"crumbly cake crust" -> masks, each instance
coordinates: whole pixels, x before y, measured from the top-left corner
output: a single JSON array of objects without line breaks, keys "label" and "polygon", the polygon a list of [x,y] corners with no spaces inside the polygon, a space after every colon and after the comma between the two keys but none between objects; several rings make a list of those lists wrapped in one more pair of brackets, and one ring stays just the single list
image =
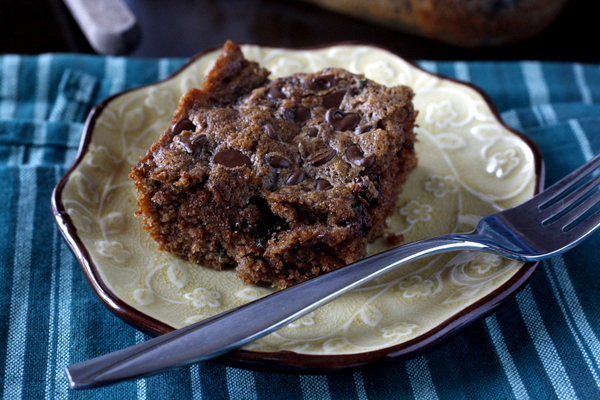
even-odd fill
[{"label": "crumbly cake crust", "polygon": [[201,88],[191,90],[182,97],[173,118],[173,124],[148,151],[131,173],[137,192],[138,214],[142,215],[144,226],[161,248],[192,262],[216,269],[235,267],[238,276],[246,283],[265,282],[282,289],[365,257],[367,243],[382,235],[386,219],[393,211],[397,195],[409,172],[416,166],[414,124],[416,113],[412,104],[413,90],[404,86],[388,88],[357,74],[332,68],[309,74],[302,73],[270,81],[268,71],[245,59],[238,45],[228,41]]}]

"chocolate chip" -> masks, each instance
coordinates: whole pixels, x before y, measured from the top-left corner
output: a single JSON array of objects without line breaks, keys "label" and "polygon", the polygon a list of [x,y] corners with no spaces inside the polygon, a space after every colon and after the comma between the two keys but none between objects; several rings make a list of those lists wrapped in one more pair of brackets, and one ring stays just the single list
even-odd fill
[{"label": "chocolate chip", "polygon": [[335,130],[340,131],[345,131],[354,129],[358,124],[360,120],[360,116],[356,113],[346,113],[336,108],[331,108],[326,112],[325,118],[332,126]]},{"label": "chocolate chip", "polygon": [[367,206],[370,206],[370,201],[364,196],[369,194],[367,194],[367,185],[368,187],[367,181],[365,177],[355,177],[354,180],[355,185],[355,189],[352,190],[355,194],[357,200],[361,203]]},{"label": "chocolate chip", "polygon": [[269,97],[273,99],[286,99],[286,95],[282,92],[281,87],[281,86],[272,85],[269,89],[267,93],[268,97]]},{"label": "chocolate chip", "polygon": [[371,154],[365,157],[362,150],[358,145],[354,144],[348,147],[346,151],[346,157],[353,163],[360,166],[367,168],[373,165],[375,161],[375,155]]},{"label": "chocolate chip", "polygon": [[282,139],[273,126],[269,123],[266,123],[263,128],[268,137],[276,141],[282,142]]},{"label": "chocolate chip", "polygon": [[305,171],[301,169],[298,169],[292,173],[288,178],[285,183],[287,185],[296,185],[300,183],[305,179],[306,175]]},{"label": "chocolate chip", "polygon": [[310,118],[311,114],[309,109],[303,106],[297,106],[292,108],[285,108],[283,111],[283,115],[284,119],[298,123],[304,122]]},{"label": "chocolate chip", "polygon": [[364,125],[362,126],[357,126],[354,132],[354,133],[358,135],[366,133],[372,130],[372,126],[370,125]]},{"label": "chocolate chip", "polygon": [[334,86],[336,82],[334,77],[330,76],[318,76],[308,81],[306,85],[309,89],[317,92],[322,90],[329,89],[330,87]]},{"label": "chocolate chip", "polygon": [[397,111],[399,116],[399,120],[403,120],[407,118],[411,112],[410,111],[408,108],[404,107],[403,107]]},{"label": "chocolate chip", "polygon": [[328,190],[332,188],[334,187],[330,184],[330,182],[324,179],[317,179],[315,188],[318,190]]},{"label": "chocolate chip", "polygon": [[196,131],[196,127],[194,123],[190,120],[187,118],[183,118],[173,125],[171,129],[172,133],[176,135],[182,132],[183,131],[192,131],[192,132]]},{"label": "chocolate chip", "polygon": [[340,105],[346,93],[346,90],[336,90],[327,95],[323,96],[322,101],[323,106],[327,109],[334,108],[338,108]]},{"label": "chocolate chip", "polygon": [[246,166],[250,165],[250,161],[249,157],[242,153],[241,151],[233,149],[226,149],[220,151],[213,156],[213,162],[231,168]]},{"label": "chocolate chip", "polygon": [[200,154],[202,150],[203,146],[204,146],[208,139],[206,135],[203,134],[192,140],[180,140],[180,143],[185,147],[186,151],[192,155],[196,156]]},{"label": "chocolate chip", "polygon": [[332,149],[330,149],[313,158],[308,161],[308,164],[317,167],[322,165],[326,163],[332,159],[336,154],[336,150]]},{"label": "chocolate chip", "polygon": [[269,165],[275,168],[288,168],[292,165],[291,164],[287,159],[281,156],[277,155],[272,155],[268,160]]},{"label": "chocolate chip", "polygon": [[307,136],[312,137],[316,137],[318,133],[318,128],[313,126],[314,127],[310,127],[307,132]]}]

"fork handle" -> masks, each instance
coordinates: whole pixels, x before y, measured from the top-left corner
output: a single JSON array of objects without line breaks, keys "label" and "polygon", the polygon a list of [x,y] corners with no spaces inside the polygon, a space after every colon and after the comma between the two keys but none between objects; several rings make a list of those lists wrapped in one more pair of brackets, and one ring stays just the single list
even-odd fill
[{"label": "fork handle", "polygon": [[401,265],[424,256],[451,250],[485,250],[486,246],[469,240],[469,235],[447,235],[415,242],[380,253],[326,274],[275,293],[196,323],[133,346],[66,367],[66,372],[72,389],[95,388],[155,374],[219,356],[268,334],[284,326],[372,279],[376,278]]}]

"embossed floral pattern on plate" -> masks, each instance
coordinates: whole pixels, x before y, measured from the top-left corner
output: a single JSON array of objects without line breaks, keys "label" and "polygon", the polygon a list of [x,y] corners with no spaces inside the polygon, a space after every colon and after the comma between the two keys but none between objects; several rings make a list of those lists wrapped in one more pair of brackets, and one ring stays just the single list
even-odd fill
[{"label": "embossed floral pattern on plate", "polygon": [[[218,50],[204,54],[168,80],[127,92],[110,100],[96,117],[89,131],[90,142],[61,190],[61,203],[77,231],[75,235],[85,249],[101,281],[115,297],[147,316],[176,328],[198,321],[271,293],[271,288],[242,285],[232,271],[219,272],[187,263],[157,249],[134,214],[136,206],[133,184],[127,177],[131,167],[170,124],[170,117],[180,95],[190,88],[199,86],[217,56]],[[385,50],[364,45],[342,45],[310,50],[286,50],[247,45],[242,47],[248,58],[257,60],[272,71],[274,77],[335,66],[358,72],[386,85],[407,84],[416,91],[415,105],[418,110],[419,166],[410,177],[397,201],[396,211],[389,221],[388,235],[401,234],[408,241],[445,233],[471,230],[482,216],[517,204],[531,197],[536,189],[536,155],[523,139],[499,122],[482,96],[471,87],[427,73]],[[364,286],[276,332],[246,346],[247,350],[269,352],[287,350],[302,354],[356,354],[389,348],[419,337],[501,287],[521,269],[522,263],[473,252],[458,252],[426,258]],[[370,246],[371,253],[387,249],[388,241],[383,237]]]}]

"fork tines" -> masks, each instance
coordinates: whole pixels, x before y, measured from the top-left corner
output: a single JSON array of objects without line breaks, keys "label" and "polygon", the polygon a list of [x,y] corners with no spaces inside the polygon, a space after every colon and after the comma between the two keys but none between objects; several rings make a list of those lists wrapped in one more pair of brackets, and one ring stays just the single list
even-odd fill
[{"label": "fork tines", "polygon": [[594,229],[600,222],[600,216],[589,219],[600,211],[600,168],[600,155],[598,155],[578,169],[574,171],[539,195],[543,200],[539,207],[546,217],[542,223],[545,227],[560,220],[563,231],[568,232],[583,224],[578,230]]}]

